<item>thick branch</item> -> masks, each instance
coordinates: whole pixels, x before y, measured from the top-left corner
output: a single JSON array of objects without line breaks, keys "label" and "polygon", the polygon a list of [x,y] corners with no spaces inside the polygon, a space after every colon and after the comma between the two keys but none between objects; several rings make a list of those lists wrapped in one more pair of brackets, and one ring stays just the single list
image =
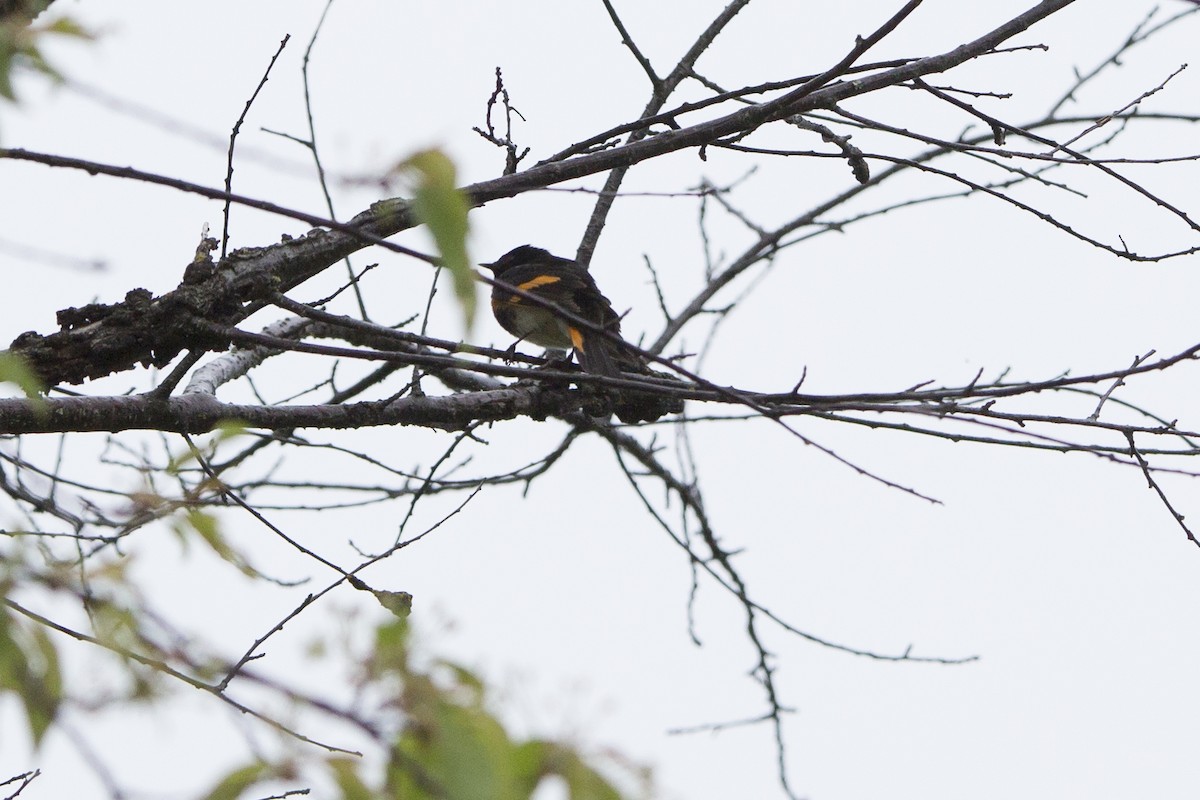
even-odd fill
[{"label": "thick branch", "polygon": [[[413,252],[382,240],[415,224],[405,199],[379,201],[347,223],[336,223],[234,195],[233,201],[259,206],[292,217],[330,225],[333,230],[314,230],[302,238],[267,247],[237,250],[211,271],[156,299],[140,289],[120,305],[80,309],[61,322],[64,330],[48,336],[25,333],[12,344],[47,384],[77,383],[146,364],[161,366],[170,362],[184,349],[208,349],[209,344],[175,325],[180,307],[199,317],[231,325],[257,308],[255,301],[268,289],[287,291],[368,244],[380,244],[408,253]],[[540,188],[634,164],[675,151],[711,144],[725,137],[744,133],[771,121],[839,103],[847,99],[949,69],[984,54],[1036,22],[1068,6],[1074,0],[1047,0],[976,40],[941,55],[925,58],[868,76],[816,89],[814,80],[770,102],[749,106],[714,120],[560,162],[548,163],[464,188],[474,206]],[[0,149],[0,158],[26,160],[157,183],[215,198],[232,197],[224,192],[132,170],[25,151]]]},{"label": "thick branch", "polygon": [[444,429],[460,429],[473,422],[505,420],[524,415],[538,419],[570,413],[589,405],[583,392],[527,386],[443,396],[408,397],[388,403],[372,402],[345,404],[260,406],[224,403],[211,396],[197,393],[161,399],[149,395],[51,398],[42,403],[21,399],[0,399],[0,434],[11,434],[92,431],[154,430],[196,434],[210,432],[220,422],[240,422],[254,428],[272,430],[292,428],[355,428],[389,425],[411,425]]}]

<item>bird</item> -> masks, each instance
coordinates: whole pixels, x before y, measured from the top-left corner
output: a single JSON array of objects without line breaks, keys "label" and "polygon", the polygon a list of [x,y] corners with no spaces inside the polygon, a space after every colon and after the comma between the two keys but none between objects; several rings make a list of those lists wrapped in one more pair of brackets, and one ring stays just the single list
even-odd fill
[{"label": "bird", "polygon": [[[616,379],[628,373],[669,381],[674,378],[650,368],[643,357],[621,337],[621,319],[585,267],[573,260],[553,255],[545,249],[526,244],[513,249],[493,262],[480,264],[494,274],[491,305],[495,318],[505,330],[519,339],[556,351],[572,351],[584,372]],[[682,399],[662,393],[610,388],[604,392],[610,399],[612,409],[624,423],[636,423],[657,420],[667,414],[683,412]],[[568,314],[591,324],[585,327],[568,318]],[[545,304],[535,302],[526,295],[543,299]]]},{"label": "bird", "polygon": [[[641,362],[621,342],[603,334],[600,330],[620,338],[620,319],[608,298],[602,294],[588,270],[575,261],[553,255],[545,249],[526,244],[512,249],[494,262],[479,264],[494,274],[491,306],[496,320],[508,332],[524,341],[555,351],[573,351],[582,369],[593,374],[609,377],[620,377],[623,368],[636,371]],[[557,308],[590,323],[595,327],[581,326],[568,319]],[[512,287],[547,302],[540,304],[519,293],[512,291]]]}]

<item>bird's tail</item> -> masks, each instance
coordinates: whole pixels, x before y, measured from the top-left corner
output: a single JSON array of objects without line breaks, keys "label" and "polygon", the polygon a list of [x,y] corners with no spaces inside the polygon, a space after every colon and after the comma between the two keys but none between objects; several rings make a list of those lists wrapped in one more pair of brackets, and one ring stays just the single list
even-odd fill
[{"label": "bird's tail", "polygon": [[598,335],[584,337],[582,342],[583,346],[575,349],[581,367],[587,372],[608,377],[620,377],[622,370],[622,363],[630,358],[618,353],[619,345]]},{"label": "bird's tail", "polygon": [[[572,338],[576,345],[575,352],[582,369],[589,373],[611,377],[621,377],[622,373],[666,379],[672,379],[669,375],[651,369],[642,357],[618,343],[594,333],[589,336],[577,336],[573,328]],[[656,420],[666,414],[682,412],[684,402],[680,399],[633,390],[623,389],[613,394],[613,409],[622,422],[633,423]]]}]

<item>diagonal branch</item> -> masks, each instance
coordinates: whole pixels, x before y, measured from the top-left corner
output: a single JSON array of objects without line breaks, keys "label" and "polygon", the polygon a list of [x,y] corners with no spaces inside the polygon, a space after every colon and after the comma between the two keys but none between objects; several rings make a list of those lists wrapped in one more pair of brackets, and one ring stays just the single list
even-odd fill
[{"label": "diagonal branch", "polygon": [[[196,350],[216,345],[181,337],[167,323],[181,307],[206,318],[234,324],[259,307],[255,302],[267,285],[285,292],[363,247],[374,244],[427,261],[431,258],[384,239],[415,224],[406,199],[379,201],[346,224],[261,201],[141,171],[23,150],[0,149],[0,159],[23,160],[153,183],[260,208],[327,228],[269,247],[237,250],[215,268],[181,285],[158,299],[143,291],[134,292],[126,303],[104,308],[103,319],[74,315],[63,331],[48,336],[26,333],[12,345],[48,384],[77,383],[144,364],[166,365],[184,349]],[[627,167],[672,152],[706,145],[753,130],[767,123],[946,70],[982,55],[1046,17],[1070,5],[1073,0],[1047,0],[988,33],[949,52],[913,61],[872,75],[819,88],[817,77],[775,100],[743,108],[713,120],[559,162],[549,163],[464,188],[473,206],[601,172]],[[727,21],[742,5],[733,2],[720,19]]]}]

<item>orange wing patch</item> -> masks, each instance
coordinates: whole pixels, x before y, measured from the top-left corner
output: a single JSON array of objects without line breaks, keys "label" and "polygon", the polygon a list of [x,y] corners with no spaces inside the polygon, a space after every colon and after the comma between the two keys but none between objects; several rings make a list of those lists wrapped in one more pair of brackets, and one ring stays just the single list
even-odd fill
[{"label": "orange wing patch", "polygon": [[517,288],[526,291],[532,291],[541,286],[546,285],[553,284],[561,281],[561,277],[543,274],[517,285]]},{"label": "orange wing patch", "polygon": [[[550,285],[561,281],[561,278],[556,276],[543,274],[532,279],[516,285],[516,288],[527,292],[531,292],[542,286]],[[524,302],[524,298],[513,293],[505,302],[516,305]]]},{"label": "orange wing patch", "polygon": [[579,352],[584,352],[584,343],[582,331],[572,326],[568,326],[568,332],[574,349]]}]

